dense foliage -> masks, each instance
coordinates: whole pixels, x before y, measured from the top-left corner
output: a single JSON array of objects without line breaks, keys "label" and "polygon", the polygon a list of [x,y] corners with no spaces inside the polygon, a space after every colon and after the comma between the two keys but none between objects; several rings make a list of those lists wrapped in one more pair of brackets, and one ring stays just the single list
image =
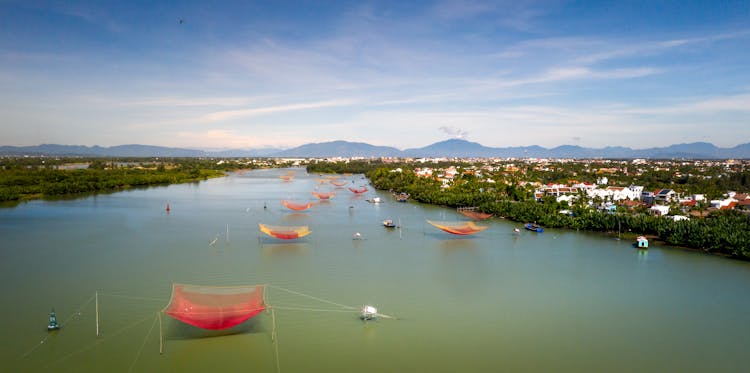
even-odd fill
[{"label": "dense foliage", "polygon": [[[107,160],[16,158],[7,158],[0,161],[0,202],[16,201],[28,199],[97,192],[104,192],[136,187],[197,181],[224,175],[224,171],[245,167],[255,167],[251,165],[243,165],[233,162],[189,158],[181,159],[157,160],[127,159]],[[78,166],[72,169],[65,168],[66,165]]]},{"label": "dense foliage", "polygon": [[521,189],[513,185],[487,183],[476,180],[469,175],[460,175],[450,187],[442,188],[440,183],[433,179],[418,177],[411,171],[395,172],[386,168],[379,168],[366,173],[375,188],[409,193],[412,199],[420,202],[454,207],[477,206],[480,210],[520,222],[535,222],[548,228],[566,228],[595,231],[614,232],[624,232],[628,237],[637,234],[655,235],[667,243],[750,260],[750,216],[734,211],[718,211],[703,219],[688,220],[676,222],[669,218],[655,216],[650,214],[610,213],[582,206],[576,206],[567,213],[559,213],[568,206],[557,203],[554,198],[546,198],[539,202],[529,198],[525,198]]}]

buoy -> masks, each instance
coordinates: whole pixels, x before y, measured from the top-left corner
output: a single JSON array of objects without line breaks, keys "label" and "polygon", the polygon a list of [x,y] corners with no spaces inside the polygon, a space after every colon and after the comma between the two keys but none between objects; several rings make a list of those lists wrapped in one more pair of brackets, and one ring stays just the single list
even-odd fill
[{"label": "buoy", "polygon": [[49,319],[48,330],[50,331],[59,329],[60,327],[58,323],[56,318],[56,314],[53,308],[49,315]]},{"label": "buoy", "polygon": [[166,208],[166,212],[169,213],[171,211],[169,203],[167,203]]}]

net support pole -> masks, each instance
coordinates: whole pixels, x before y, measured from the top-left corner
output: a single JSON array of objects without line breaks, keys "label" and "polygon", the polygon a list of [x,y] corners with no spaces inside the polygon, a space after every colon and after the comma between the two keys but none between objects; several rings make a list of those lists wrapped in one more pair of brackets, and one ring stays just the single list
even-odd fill
[{"label": "net support pole", "polygon": [[98,291],[96,291],[95,294],[95,314],[96,330],[96,334],[97,338],[100,334],[99,329],[99,312],[98,295]]},{"label": "net support pole", "polygon": [[272,323],[272,331],[271,335],[272,341],[275,341],[276,337],[276,331],[275,314],[275,310],[273,309],[271,309]]},{"label": "net support pole", "polygon": [[269,310],[267,298],[267,286],[265,285],[263,285],[263,304],[265,308],[266,306],[266,314]]},{"label": "net support pole", "polygon": [[271,311],[272,319],[272,340],[274,345],[274,349],[276,364],[276,369],[277,373],[280,373],[280,362],[278,348],[278,341],[275,335],[276,334],[275,327],[275,311],[272,307]]},{"label": "net support pole", "polygon": [[162,324],[162,320],[161,316],[162,312],[160,311],[158,312],[159,326],[159,353],[162,354],[163,354],[163,341]]}]

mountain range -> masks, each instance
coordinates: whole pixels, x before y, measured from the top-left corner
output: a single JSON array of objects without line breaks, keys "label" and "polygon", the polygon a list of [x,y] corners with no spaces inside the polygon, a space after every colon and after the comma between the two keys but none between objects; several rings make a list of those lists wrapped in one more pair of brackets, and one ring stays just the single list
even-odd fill
[{"label": "mountain range", "polygon": [[288,149],[265,148],[260,149],[203,150],[142,145],[123,145],[110,147],[48,144],[33,146],[0,146],[0,155],[21,156],[26,155],[108,157],[301,157],[308,158],[337,157],[452,157],[463,158],[475,157],[490,158],[591,158],[632,159],[636,158],[667,159],[679,158],[692,159],[750,159],[750,142],[730,148],[720,148],[710,143],[700,142],[642,149],[622,147],[587,148],[573,145],[564,145],[552,148],[546,148],[539,146],[509,147],[495,148],[460,139],[450,139],[419,148],[400,150],[394,147],[378,146],[359,142],[337,141],[318,143],[312,143]]}]

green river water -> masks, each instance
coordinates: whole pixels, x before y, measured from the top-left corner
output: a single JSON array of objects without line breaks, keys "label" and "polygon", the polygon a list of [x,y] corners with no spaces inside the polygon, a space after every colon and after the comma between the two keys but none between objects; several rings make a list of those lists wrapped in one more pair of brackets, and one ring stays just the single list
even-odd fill
[{"label": "green river water", "polygon": [[[479,223],[489,228],[473,236],[452,236],[427,224],[425,220],[456,221],[466,219],[455,210],[412,203],[397,203],[386,193],[370,191],[358,197],[345,188],[337,189],[299,168],[292,183],[278,178],[290,170],[256,170],[198,183],[135,190],[58,201],[34,201],[0,210],[0,359],[3,372],[208,372],[568,372],[739,372],[748,370],[747,348],[750,344],[750,263],[654,245],[646,252],[635,250],[630,242],[603,235],[561,230],[512,233],[519,224],[495,218]],[[169,301],[172,282],[206,285],[268,284],[267,302],[274,309],[277,340],[272,342],[272,313],[263,313],[237,327],[223,331],[204,331],[162,315],[164,354],[159,353],[159,312]],[[283,241],[260,235],[258,224],[309,226],[313,233],[298,241]],[[336,191],[336,196],[303,212],[291,212],[280,204],[280,200],[314,201],[311,191]],[[334,304],[357,308],[367,303],[396,318],[362,322],[357,312]],[[51,333],[46,330],[48,314],[53,306],[63,329]],[[368,181],[358,175],[342,177],[351,187],[365,185]],[[100,336],[96,336],[94,293],[98,293]],[[402,224],[402,230],[383,228],[382,220],[389,218]],[[377,196],[384,200],[380,205],[365,201]],[[361,233],[363,240],[351,240],[355,232]]]}]

